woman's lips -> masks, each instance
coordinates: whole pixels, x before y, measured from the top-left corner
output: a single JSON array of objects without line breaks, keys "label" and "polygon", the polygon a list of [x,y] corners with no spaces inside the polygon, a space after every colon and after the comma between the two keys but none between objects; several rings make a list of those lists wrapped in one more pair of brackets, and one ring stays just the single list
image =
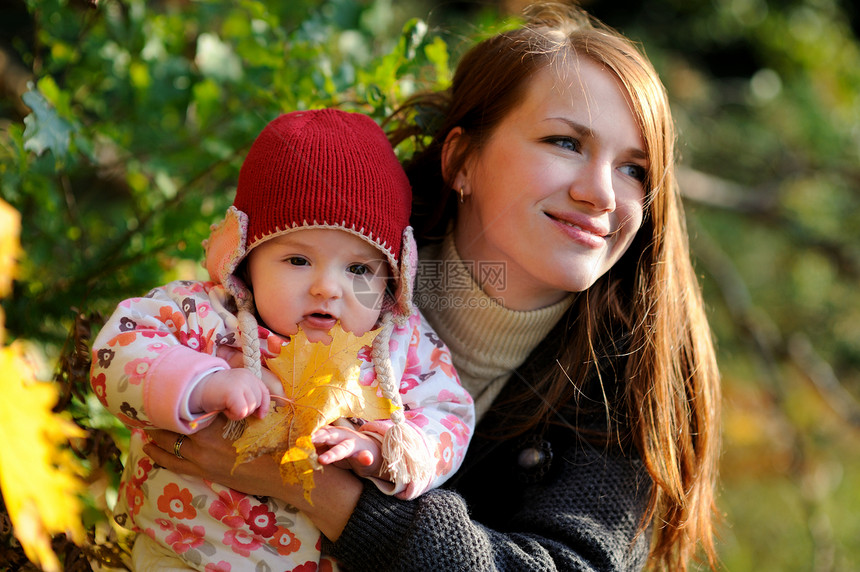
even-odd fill
[{"label": "woman's lips", "polygon": [[549,213],[545,213],[550,220],[565,234],[577,242],[590,247],[599,247],[604,245],[607,233],[604,229],[584,219],[580,220],[575,217],[563,217],[555,215]]}]

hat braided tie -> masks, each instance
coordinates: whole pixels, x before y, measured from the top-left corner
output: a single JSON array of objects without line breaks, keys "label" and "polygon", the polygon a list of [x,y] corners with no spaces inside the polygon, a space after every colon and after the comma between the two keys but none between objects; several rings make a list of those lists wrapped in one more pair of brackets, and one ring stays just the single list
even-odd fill
[{"label": "hat braided tie", "polygon": [[[243,355],[243,367],[250,370],[257,378],[262,378],[262,366],[260,356],[260,347],[257,321],[249,308],[253,308],[253,303],[249,296],[241,300],[236,298],[241,306],[237,315],[240,333],[242,340],[241,346]],[[228,421],[222,434],[225,439],[234,440],[242,435],[247,424],[245,419]]]},{"label": "hat braided tie", "polygon": [[426,447],[420,435],[407,424],[397,378],[394,374],[390,359],[389,344],[395,324],[395,317],[390,313],[384,313],[380,332],[373,341],[371,353],[379,385],[384,396],[390,400],[395,408],[390,417],[394,424],[384,433],[381,453],[387,464],[387,468],[393,482],[400,483],[428,480],[432,477],[433,468],[424,452]]}]

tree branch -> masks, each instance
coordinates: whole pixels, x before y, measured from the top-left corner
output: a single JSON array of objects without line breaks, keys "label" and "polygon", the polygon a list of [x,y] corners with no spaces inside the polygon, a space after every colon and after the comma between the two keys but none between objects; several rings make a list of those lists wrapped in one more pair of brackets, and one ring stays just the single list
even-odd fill
[{"label": "tree branch", "polygon": [[29,69],[18,63],[16,56],[10,53],[7,49],[0,47],[0,94],[3,94],[14,106],[17,112],[23,117],[29,114],[31,110],[23,103],[22,96],[27,90],[27,83],[33,80],[33,75]]},{"label": "tree branch", "polygon": [[748,187],[708,174],[682,167],[678,172],[679,187],[684,198],[706,206],[737,213],[768,225],[784,236],[793,237],[804,248],[813,249],[832,261],[840,273],[848,279],[860,279],[860,258],[853,242],[845,241],[844,237],[832,238],[815,234],[796,220],[786,217],[780,209],[777,193],[765,189]]},{"label": "tree branch", "polygon": [[840,417],[855,428],[860,429],[860,404],[857,400],[844,386],[837,377],[830,364],[820,357],[806,335],[799,333],[793,333],[789,339],[787,346],[787,352],[792,361],[812,384],[823,399]]}]

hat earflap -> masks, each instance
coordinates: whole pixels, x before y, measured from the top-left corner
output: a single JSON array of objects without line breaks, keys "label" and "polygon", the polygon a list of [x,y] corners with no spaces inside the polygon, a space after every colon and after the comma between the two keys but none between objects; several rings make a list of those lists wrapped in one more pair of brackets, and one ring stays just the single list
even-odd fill
[{"label": "hat earflap", "polygon": [[[223,221],[211,227],[210,237],[202,243],[206,254],[204,264],[212,281],[222,284],[226,292],[235,299],[238,311],[237,315],[243,356],[243,366],[259,378],[262,374],[258,328],[254,312],[253,296],[245,284],[233,273],[246,255],[248,216],[234,206],[230,206]],[[230,420],[224,428],[223,437],[234,440],[243,433],[246,424],[244,420]]]},{"label": "hat earflap", "polygon": [[246,254],[247,236],[249,220],[247,214],[231,205],[227,210],[225,217],[221,222],[210,226],[210,237],[202,242],[205,253],[204,265],[212,281],[228,286],[227,281]]},{"label": "hat earflap", "polygon": [[402,234],[402,238],[397,286],[395,297],[395,318],[397,325],[401,326],[405,325],[414,308],[413,302],[414,288],[414,283],[417,271],[418,260],[417,255],[417,247],[411,226],[406,226]]}]

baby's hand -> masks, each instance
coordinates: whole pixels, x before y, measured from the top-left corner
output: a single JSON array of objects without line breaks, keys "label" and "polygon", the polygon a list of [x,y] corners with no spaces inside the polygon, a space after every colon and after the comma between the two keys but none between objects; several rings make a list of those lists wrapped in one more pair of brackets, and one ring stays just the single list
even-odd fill
[{"label": "baby's hand", "polygon": [[[228,362],[231,368],[243,368],[243,357],[242,352],[232,347],[225,345],[220,345],[216,351],[216,356],[221,358]],[[267,387],[272,395],[286,396],[282,383],[278,377],[265,367],[263,367],[261,373],[263,382]]]},{"label": "baby's hand", "polygon": [[253,413],[262,418],[267,414],[270,406],[270,391],[266,384],[254,375],[250,370],[243,368],[235,368],[214,372],[204,377],[193,390],[190,399],[189,407],[192,413],[222,411],[230,420],[238,420],[247,417]]},{"label": "baby's hand", "polygon": [[361,432],[350,428],[328,425],[316,431],[312,436],[312,441],[320,452],[317,460],[324,465],[332,464],[341,468],[350,469],[358,475],[364,477],[375,477],[388,480],[387,472],[383,468],[381,451],[379,441]]}]

